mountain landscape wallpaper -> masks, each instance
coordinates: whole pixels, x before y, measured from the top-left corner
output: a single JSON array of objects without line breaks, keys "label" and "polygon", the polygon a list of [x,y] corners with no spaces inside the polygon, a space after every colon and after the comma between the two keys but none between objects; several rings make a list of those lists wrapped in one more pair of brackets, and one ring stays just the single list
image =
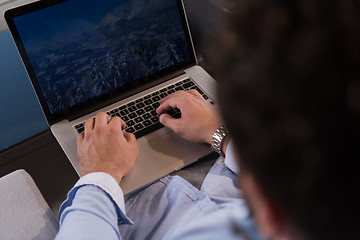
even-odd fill
[{"label": "mountain landscape wallpaper", "polygon": [[187,61],[191,58],[191,53],[188,48],[176,2],[175,0],[100,0],[71,0],[52,7],[19,17],[15,21],[47,103],[51,113],[55,113],[97,96],[103,95],[129,83],[166,68]]}]

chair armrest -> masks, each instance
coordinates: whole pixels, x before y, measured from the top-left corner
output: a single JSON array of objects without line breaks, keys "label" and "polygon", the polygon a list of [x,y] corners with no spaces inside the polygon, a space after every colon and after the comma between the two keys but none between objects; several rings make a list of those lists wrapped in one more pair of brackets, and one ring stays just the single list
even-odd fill
[{"label": "chair armrest", "polygon": [[25,170],[17,170],[1,178],[0,179],[0,239],[53,239],[57,234],[59,226],[58,222],[30,175]]}]

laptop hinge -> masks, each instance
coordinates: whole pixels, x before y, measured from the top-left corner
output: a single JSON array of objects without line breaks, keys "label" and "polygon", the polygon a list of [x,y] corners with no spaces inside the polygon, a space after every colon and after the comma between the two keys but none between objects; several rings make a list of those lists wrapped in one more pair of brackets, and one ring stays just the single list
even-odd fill
[{"label": "laptop hinge", "polygon": [[114,97],[110,99],[102,101],[102,102],[91,107],[87,107],[84,111],[79,111],[73,114],[68,116],[67,118],[70,122],[81,117],[90,113],[98,110],[114,103],[136,94],[143,91],[174,78],[178,77],[185,74],[185,70],[181,70],[165,76],[151,82],[135,89],[128,91],[125,93],[121,93]]}]

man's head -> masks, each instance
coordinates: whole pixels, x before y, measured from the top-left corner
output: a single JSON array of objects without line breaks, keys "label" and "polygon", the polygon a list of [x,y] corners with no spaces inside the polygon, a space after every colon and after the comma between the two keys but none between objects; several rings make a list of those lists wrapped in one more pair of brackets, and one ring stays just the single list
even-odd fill
[{"label": "man's head", "polygon": [[230,129],[239,155],[239,162],[242,168],[242,186],[262,230],[270,237],[279,238],[286,236],[293,238],[326,239],[360,239],[360,234],[356,227],[360,213],[358,205],[360,201],[360,176],[357,162],[360,158],[360,2],[355,0],[337,0],[327,1],[299,0],[295,1],[283,0],[242,0],[237,2],[228,19],[230,28],[224,31],[222,41],[224,51],[216,55],[218,69],[216,76],[220,83],[219,97],[225,121]]}]

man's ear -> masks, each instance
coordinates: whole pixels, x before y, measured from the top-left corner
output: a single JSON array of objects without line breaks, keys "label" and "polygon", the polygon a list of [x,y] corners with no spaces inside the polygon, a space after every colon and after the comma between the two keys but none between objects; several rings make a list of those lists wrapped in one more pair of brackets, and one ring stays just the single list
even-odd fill
[{"label": "man's ear", "polygon": [[242,172],[242,175],[240,179],[240,184],[243,191],[253,212],[255,218],[259,229],[261,233],[265,236],[270,239],[282,239],[285,232],[285,218],[282,210],[279,209],[262,190],[254,178],[250,173]]}]

